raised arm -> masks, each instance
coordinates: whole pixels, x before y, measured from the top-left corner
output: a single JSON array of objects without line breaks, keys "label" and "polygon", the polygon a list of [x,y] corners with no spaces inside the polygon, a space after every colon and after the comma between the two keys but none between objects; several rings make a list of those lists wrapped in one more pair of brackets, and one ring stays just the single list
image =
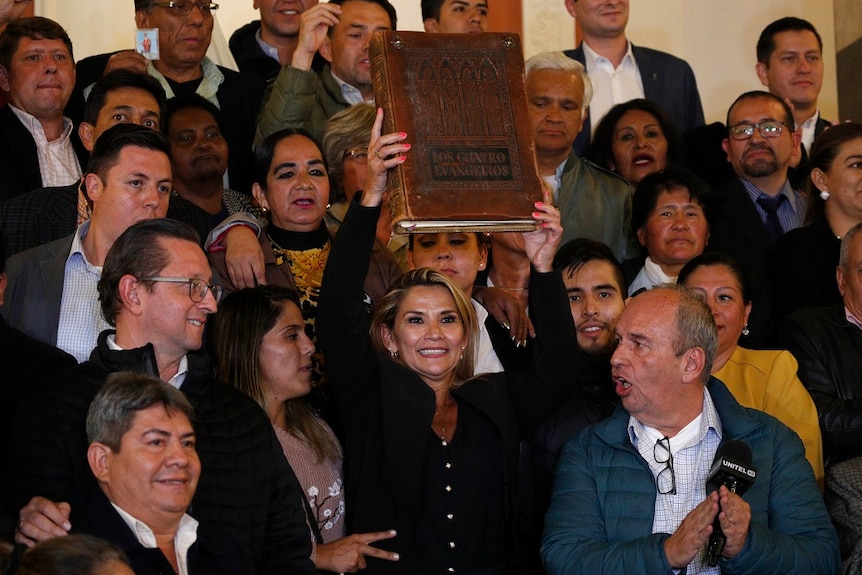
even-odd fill
[{"label": "raised arm", "polygon": [[552,204],[539,202],[532,216],[540,223],[536,231],[525,233],[525,250],[531,262],[530,289],[530,315],[536,334],[530,371],[520,374],[510,374],[510,388],[524,434],[543,421],[552,410],[573,393],[577,393],[579,388],[575,383],[588,358],[579,352],[577,346],[577,336],[568,303],[568,299],[560,271],[552,270],[552,262],[562,235],[559,212]]},{"label": "raised arm", "polygon": [[362,392],[355,384],[364,381],[376,368],[376,357],[372,349],[368,332],[369,318],[365,308],[363,283],[368,270],[375,238],[376,224],[386,184],[388,170],[406,161],[405,154],[411,145],[403,143],[406,134],[388,134],[381,137],[382,111],[378,110],[369,146],[367,182],[361,198],[354,198],[333,243],[323,276],[316,325],[318,339],[325,358],[329,383],[333,389],[336,401],[343,405],[351,405]]}]

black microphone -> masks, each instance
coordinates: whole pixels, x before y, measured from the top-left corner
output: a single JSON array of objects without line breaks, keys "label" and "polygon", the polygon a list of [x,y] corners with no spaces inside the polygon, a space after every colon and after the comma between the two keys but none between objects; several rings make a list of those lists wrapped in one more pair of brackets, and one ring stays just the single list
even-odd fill
[{"label": "black microphone", "polygon": [[[713,464],[708,475],[706,487],[707,496],[713,491],[717,491],[722,484],[731,492],[741,496],[753,483],[756,477],[756,469],[751,466],[752,456],[749,446],[740,440],[729,440],[719,447]],[[721,529],[719,520],[717,515],[713,525],[713,531],[709,538],[707,549],[707,562],[709,566],[716,566],[726,542],[726,538]]]}]

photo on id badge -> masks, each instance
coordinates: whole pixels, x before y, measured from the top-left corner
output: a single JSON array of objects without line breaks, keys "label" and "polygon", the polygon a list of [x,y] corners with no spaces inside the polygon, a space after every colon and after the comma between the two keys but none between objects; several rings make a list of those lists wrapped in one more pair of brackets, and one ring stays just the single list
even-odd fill
[{"label": "photo on id badge", "polygon": [[135,32],[135,50],[144,57],[149,60],[155,60],[159,59],[158,29],[137,29]]}]

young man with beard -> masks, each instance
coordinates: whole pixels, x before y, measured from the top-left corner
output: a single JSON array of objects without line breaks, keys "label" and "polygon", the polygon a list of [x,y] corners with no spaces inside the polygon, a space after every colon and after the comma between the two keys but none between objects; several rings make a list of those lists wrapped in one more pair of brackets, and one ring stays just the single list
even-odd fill
[{"label": "young man with beard", "polygon": [[[561,271],[569,299],[574,326],[577,332],[578,352],[589,356],[584,369],[572,375],[573,385],[579,386],[579,391],[575,393],[534,430],[522,447],[524,453],[522,471],[526,484],[531,488],[521,499],[525,521],[522,534],[531,544],[531,548],[538,550],[542,534],[544,513],[549,504],[555,469],[561,448],[568,440],[589,425],[601,421],[612,414],[618,402],[611,383],[610,358],[616,347],[614,327],[624,307],[627,294],[622,268],[609,247],[603,243],[585,238],[570,241],[559,249],[554,262],[555,268]],[[538,553],[530,559],[533,573],[542,573]]]}]

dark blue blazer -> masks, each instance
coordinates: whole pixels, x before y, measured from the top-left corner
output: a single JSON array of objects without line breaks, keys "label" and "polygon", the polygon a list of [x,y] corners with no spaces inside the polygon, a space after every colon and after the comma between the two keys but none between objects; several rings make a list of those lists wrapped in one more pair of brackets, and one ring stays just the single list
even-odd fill
[{"label": "dark blue blazer", "polygon": [[[693,71],[687,62],[664,52],[632,45],[631,49],[641,75],[645,97],[659,105],[665,110],[680,132],[705,124],[702,106]],[[583,156],[589,146],[591,131],[591,120],[588,113],[582,129],[573,147],[579,156]],[[564,51],[566,55],[586,65],[582,43],[576,49]]]}]

